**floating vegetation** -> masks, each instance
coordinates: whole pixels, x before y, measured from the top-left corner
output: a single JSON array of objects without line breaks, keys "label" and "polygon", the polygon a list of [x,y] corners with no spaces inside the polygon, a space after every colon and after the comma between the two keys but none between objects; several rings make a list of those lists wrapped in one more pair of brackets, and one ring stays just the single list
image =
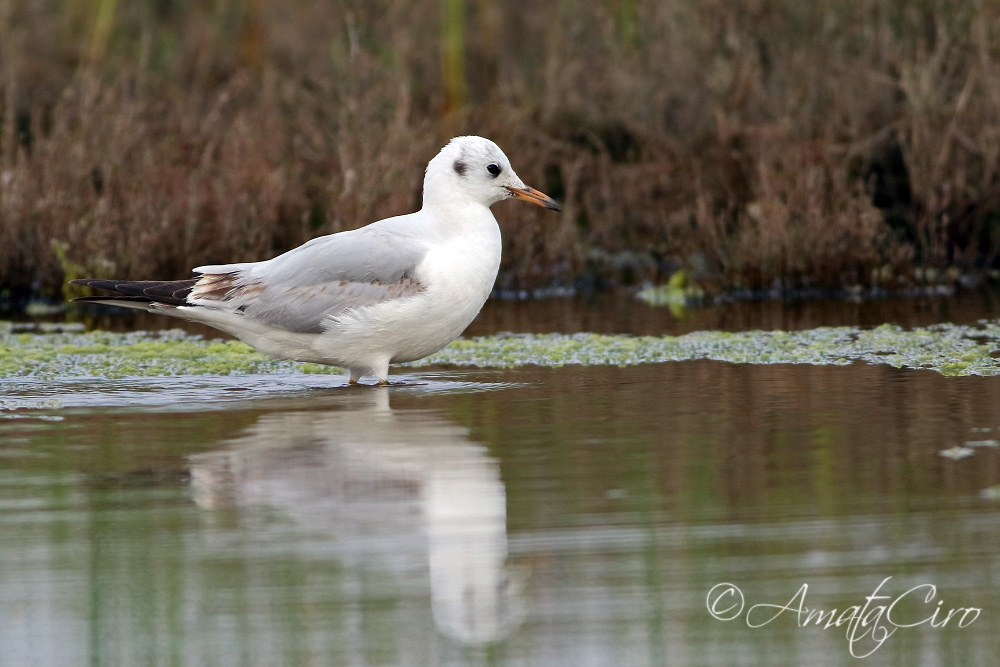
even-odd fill
[{"label": "floating vegetation", "polygon": [[985,500],[1000,501],[1000,485],[985,488],[980,491],[980,497]]},{"label": "floating vegetation", "polygon": [[856,361],[935,370],[945,375],[997,375],[1000,370],[1000,323],[983,321],[977,326],[943,325],[914,329],[885,325],[871,329],[852,327],[829,327],[800,331],[695,332],[681,336],[641,337],[588,334],[511,335],[457,340],[440,352],[414,365],[442,364],[505,367],[529,364],[555,366],[572,364],[593,365],[626,365],[702,359],[759,364],[788,363],[822,365],[845,365]]},{"label": "floating vegetation", "polygon": [[11,400],[5,399],[0,399],[0,416],[5,415],[18,410],[32,410],[57,409],[62,407],[62,402],[57,399],[15,399]]},{"label": "floating vegetation", "polygon": [[176,329],[153,332],[114,333],[102,331],[88,332],[20,333],[0,325],[0,378],[27,377],[41,379],[73,377],[92,377],[115,378],[138,376],[261,374],[288,372],[340,372],[336,369],[317,365],[276,361],[261,355],[240,341],[208,340]]},{"label": "floating vegetation", "polygon": [[689,283],[686,271],[682,269],[675,272],[665,285],[651,287],[644,289],[637,294],[637,298],[653,306],[667,306],[671,313],[678,317],[683,315],[687,305],[704,301],[706,297],[705,291],[696,285]]},{"label": "floating vegetation", "polygon": [[939,452],[940,456],[954,460],[958,460],[972,456],[975,453],[973,449],[966,447],[954,446],[950,448]]},{"label": "floating vegetation", "polygon": [[43,421],[56,422],[63,421],[64,417],[56,415],[49,415],[30,413],[23,414],[11,413],[4,413],[0,412],[0,419],[12,420],[17,419],[29,419]]},{"label": "floating vegetation", "polygon": [[[858,361],[917,369],[930,369],[946,375],[1000,375],[1000,321],[982,321],[977,326],[943,325],[912,329],[887,324],[869,330],[855,327],[830,327],[799,331],[696,332],[681,336],[647,337],[588,334],[503,335],[457,340],[440,352],[409,366],[447,365],[506,368],[533,364],[543,366],[582,365],[627,365],[706,359],[736,363],[842,365]],[[209,340],[177,330],[123,333],[67,331],[31,332],[14,329],[12,324],[0,323],[0,378],[116,377],[209,374],[337,373],[341,370],[327,366],[270,360],[239,341]]]}]

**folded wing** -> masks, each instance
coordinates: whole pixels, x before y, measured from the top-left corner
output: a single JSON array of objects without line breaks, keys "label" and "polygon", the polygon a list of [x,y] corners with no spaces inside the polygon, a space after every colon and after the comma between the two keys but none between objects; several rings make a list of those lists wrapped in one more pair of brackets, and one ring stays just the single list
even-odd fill
[{"label": "folded wing", "polygon": [[201,266],[193,271],[202,274],[199,279],[179,281],[119,281],[84,279],[71,282],[116,292],[112,297],[87,297],[82,300],[136,307],[141,305],[188,306],[230,310],[247,318],[297,333],[320,333],[339,315],[348,310],[367,307],[391,300],[410,297],[425,290],[415,274],[428,249],[425,243],[410,236],[373,227],[364,228],[318,238],[271,260],[253,263]]}]

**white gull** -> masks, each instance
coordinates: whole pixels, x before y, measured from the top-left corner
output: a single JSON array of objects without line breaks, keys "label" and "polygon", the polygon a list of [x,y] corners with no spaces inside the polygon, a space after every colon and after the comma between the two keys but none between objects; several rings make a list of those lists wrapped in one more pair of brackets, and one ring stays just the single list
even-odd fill
[{"label": "white gull", "polygon": [[206,324],[235,336],[265,354],[276,358],[332,365],[348,369],[351,384],[369,373],[387,385],[389,364],[418,360],[439,350],[461,334],[475,318],[493,288],[501,257],[501,235],[489,206],[512,196],[558,212],[560,206],[547,195],[525,185],[515,173],[505,155],[493,141],[474,136],[455,137],[429,162],[424,179],[422,208],[417,212],[380,220],[358,229],[316,238],[275,258],[260,262],[202,266],[194,269],[199,278],[173,281],[128,281],[81,279],[70,282],[115,292],[111,295],[75,299],[145,310]]}]

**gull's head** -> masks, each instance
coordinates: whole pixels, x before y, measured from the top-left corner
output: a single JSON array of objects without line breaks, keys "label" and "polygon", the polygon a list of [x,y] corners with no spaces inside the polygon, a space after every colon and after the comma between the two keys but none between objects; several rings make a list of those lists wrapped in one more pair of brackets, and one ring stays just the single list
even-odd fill
[{"label": "gull's head", "polygon": [[428,165],[424,183],[424,205],[445,205],[452,203],[476,202],[488,207],[501,200],[514,197],[556,211],[562,210],[559,204],[543,193],[525,185],[513,170],[507,157],[493,141],[477,136],[462,136],[452,139]]}]

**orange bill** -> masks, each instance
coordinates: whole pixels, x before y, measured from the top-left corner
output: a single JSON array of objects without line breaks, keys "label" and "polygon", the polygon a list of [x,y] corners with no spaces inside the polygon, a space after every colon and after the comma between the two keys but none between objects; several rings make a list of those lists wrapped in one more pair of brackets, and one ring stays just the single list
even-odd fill
[{"label": "orange bill", "polygon": [[511,192],[514,197],[551,210],[558,211],[563,210],[557,202],[547,195],[533,188],[529,187],[522,189],[509,186],[505,186],[507,190]]}]

